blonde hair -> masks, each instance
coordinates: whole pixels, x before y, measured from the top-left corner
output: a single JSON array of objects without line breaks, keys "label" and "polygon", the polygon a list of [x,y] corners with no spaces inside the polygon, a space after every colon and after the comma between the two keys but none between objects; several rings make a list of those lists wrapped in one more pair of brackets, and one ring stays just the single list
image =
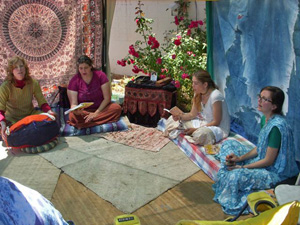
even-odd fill
[{"label": "blonde hair", "polygon": [[25,59],[22,58],[18,56],[15,56],[8,60],[8,65],[6,70],[7,74],[5,80],[9,81],[14,84],[15,82],[14,76],[13,74],[13,70],[14,70],[16,65],[18,62],[22,62],[25,68],[25,75],[24,79],[26,82],[30,82],[32,78],[31,77],[29,73],[29,68],[25,60]]},{"label": "blonde hair", "polygon": [[[213,89],[218,89],[218,87],[212,79],[209,73],[205,70],[200,70],[196,72],[193,75],[196,79],[202,83],[206,83],[205,82],[209,85],[207,87],[208,89],[208,90],[212,88]],[[201,111],[201,105],[200,103],[202,99],[202,94],[195,94],[193,98],[192,102],[196,107],[198,111]]]}]

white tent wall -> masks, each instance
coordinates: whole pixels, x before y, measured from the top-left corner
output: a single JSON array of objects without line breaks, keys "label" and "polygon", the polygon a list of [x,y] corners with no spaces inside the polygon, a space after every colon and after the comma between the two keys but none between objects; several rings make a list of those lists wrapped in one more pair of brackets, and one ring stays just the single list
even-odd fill
[{"label": "white tent wall", "polygon": [[[135,74],[131,71],[132,67],[130,66],[123,67],[117,64],[117,60],[124,58],[128,53],[129,46],[135,43],[136,40],[142,40],[142,35],[135,33],[137,27],[134,20],[135,16],[136,8],[138,4],[138,0],[115,0],[115,8],[112,21],[110,36],[108,53],[109,53],[110,70],[112,74],[125,75],[131,76]],[[171,15],[171,9],[167,10],[174,2],[174,0],[143,0],[142,10],[144,11],[146,18],[150,18],[154,20],[152,27],[157,39],[161,43],[163,43],[164,36],[164,32],[176,28],[175,24],[173,23],[174,19],[174,15]],[[189,17],[193,20],[205,20],[205,1],[191,0],[189,11]]]}]

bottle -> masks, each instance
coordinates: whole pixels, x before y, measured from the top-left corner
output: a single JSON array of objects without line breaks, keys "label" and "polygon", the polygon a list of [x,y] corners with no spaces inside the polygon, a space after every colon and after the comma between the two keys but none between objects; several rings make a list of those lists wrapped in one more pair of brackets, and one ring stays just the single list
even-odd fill
[{"label": "bottle", "polygon": [[150,80],[156,82],[157,80],[157,73],[155,72],[151,72],[151,75]]}]

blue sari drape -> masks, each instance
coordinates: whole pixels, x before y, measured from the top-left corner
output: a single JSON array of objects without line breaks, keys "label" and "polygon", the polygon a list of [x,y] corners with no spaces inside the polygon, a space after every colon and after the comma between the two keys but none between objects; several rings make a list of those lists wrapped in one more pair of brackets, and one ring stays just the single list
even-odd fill
[{"label": "blue sari drape", "polygon": [[[228,108],[230,115],[238,127],[244,128],[245,134],[239,133],[255,144],[257,143],[257,138],[260,128],[258,122],[259,115],[257,111],[257,95],[263,87],[271,85],[280,87],[286,94],[286,98],[283,111],[286,115],[286,118],[293,130],[294,138],[296,149],[300,149],[300,105],[298,104],[300,97],[299,87],[300,83],[300,0],[253,0],[249,1],[233,0],[223,0],[221,1],[214,1],[209,4],[211,11],[208,18],[209,30],[212,34],[209,42],[211,51],[209,57],[214,59],[209,61],[208,68],[214,67],[209,71],[214,75],[214,79],[219,87],[221,92],[223,91],[228,104]],[[300,150],[296,152],[296,157],[300,162]]]},{"label": "blue sari drape", "polygon": [[[293,176],[297,175],[299,171],[295,159],[295,151],[292,132],[283,116],[275,115],[265,125],[261,130],[257,146],[257,157],[245,161],[239,164],[249,164],[260,160],[265,157],[268,145],[268,137],[270,132],[275,125],[278,128],[281,134],[281,145],[275,161],[271,166],[264,168],[250,169],[242,168],[229,171],[225,166],[226,156],[231,153],[234,153],[239,156],[246,154],[249,150],[239,142],[231,140],[224,142],[217,157],[220,159],[222,166],[218,173],[216,183],[212,186],[215,193],[214,200],[222,205],[223,211],[227,214],[235,215],[239,212],[244,204],[247,200],[247,197],[251,192],[259,190],[272,188],[279,182]],[[244,213],[248,213],[247,209]]]}]

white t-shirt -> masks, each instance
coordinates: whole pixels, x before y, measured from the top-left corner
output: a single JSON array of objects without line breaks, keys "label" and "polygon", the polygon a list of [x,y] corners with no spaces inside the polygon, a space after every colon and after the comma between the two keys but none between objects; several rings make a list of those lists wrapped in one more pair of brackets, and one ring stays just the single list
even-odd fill
[{"label": "white t-shirt", "polygon": [[230,129],[230,117],[228,111],[227,105],[224,97],[220,91],[216,89],[210,94],[210,95],[208,100],[206,104],[202,104],[202,110],[200,113],[203,118],[206,122],[206,123],[210,123],[213,119],[213,104],[218,101],[222,101],[222,118],[221,122],[219,126],[208,126],[208,128],[212,130],[215,136],[217,142],[224,138],[225,138],[229,135]]}]

